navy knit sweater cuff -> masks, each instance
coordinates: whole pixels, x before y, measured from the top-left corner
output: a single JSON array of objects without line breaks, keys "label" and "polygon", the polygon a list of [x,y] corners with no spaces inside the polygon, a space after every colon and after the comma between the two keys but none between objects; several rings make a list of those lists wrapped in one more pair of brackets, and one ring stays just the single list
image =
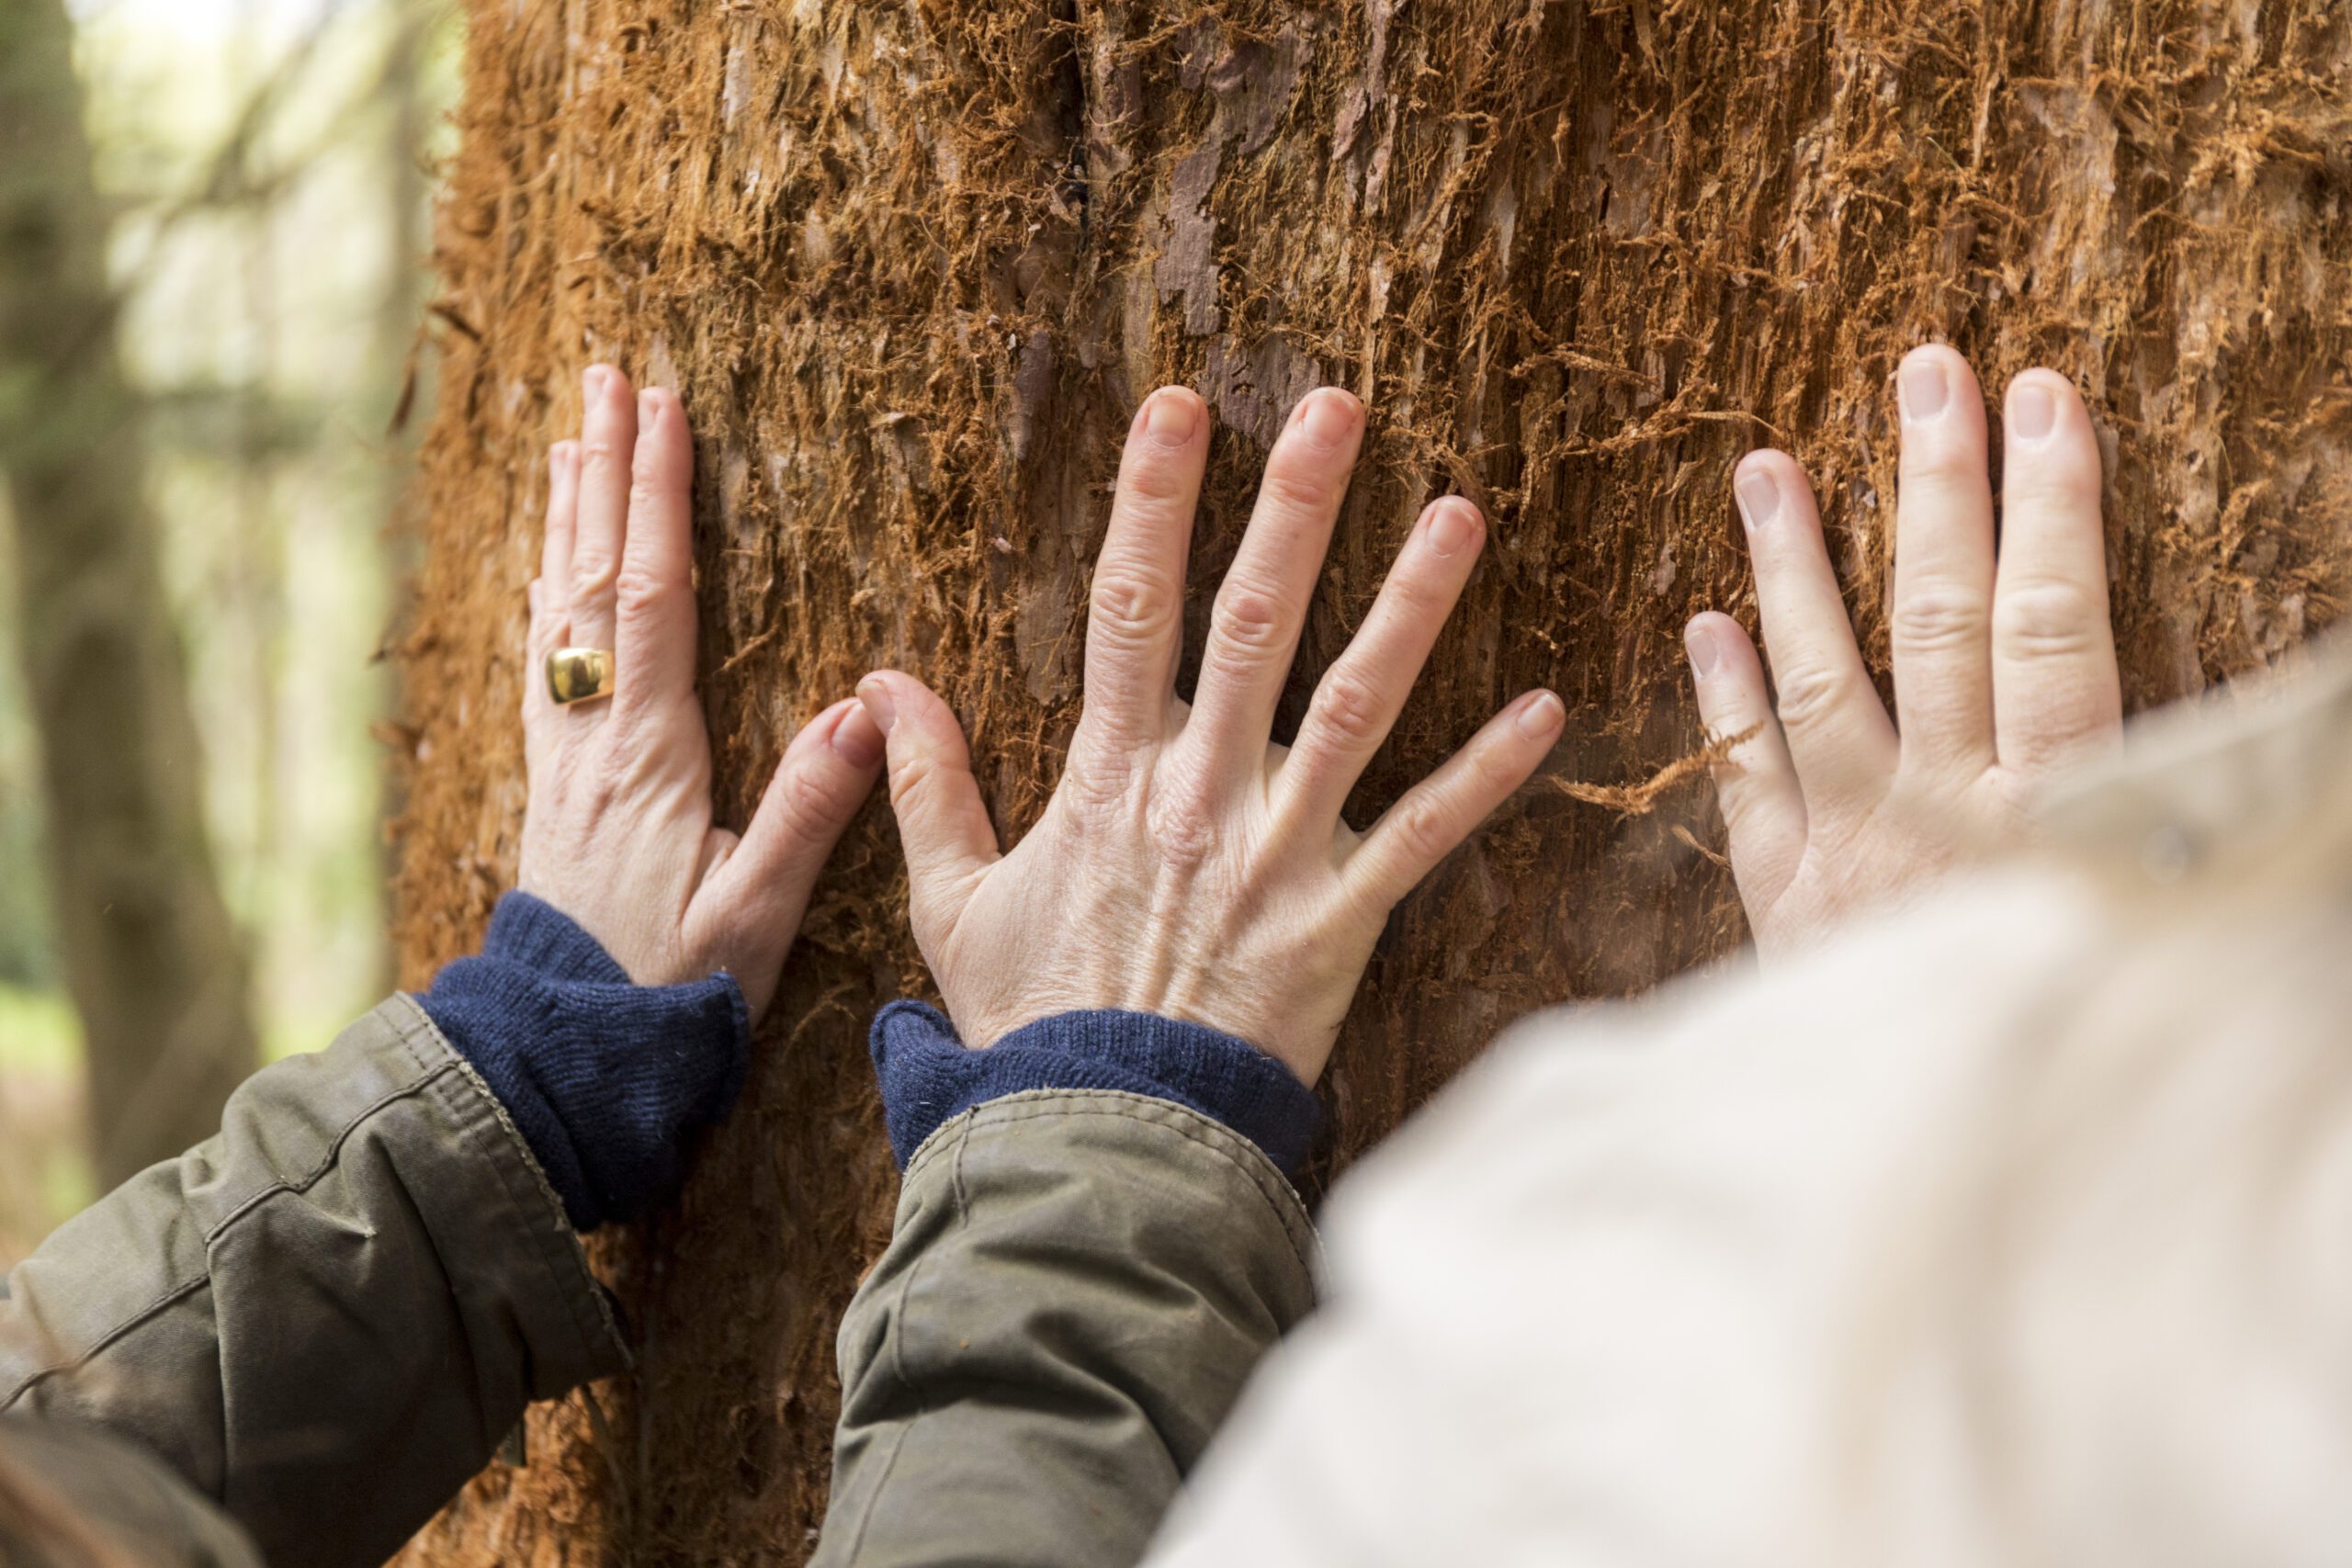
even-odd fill
[{"label": "navy knit sweater cuff", "polygon": [[1219,1122],[1254,1143],[1285,1173],[1295,1171],[1313,1144],[1321,1111],[1314,1093],[1279,1062],[1246,1042],[1204,1026],[1145,1013],[1114,1010],[1071,1011],[1029,1023],[982,1051],[964,1046],[947,1018],[920,1002],[898,1001],[880,1010],[868,1037],[894,1155],[901,1168],[937,1127],[967,1109],[1024,1090],[1101,1089],[1121,1090],[1182,1104]]},{"label": "navy knit sweater cuff", "polygon": [[675,1191],[687,1134],[722,1120],[741,1089],[749,1061],[750,1022],[741,991],[729,975],[672,987],[638,987],[592,936],[551,906],[517,891],[501,899],[481,956],[451,963],[419,1002],[453,1046],[475,1067],[504,1107],[581,1231],[639,1215]]}]

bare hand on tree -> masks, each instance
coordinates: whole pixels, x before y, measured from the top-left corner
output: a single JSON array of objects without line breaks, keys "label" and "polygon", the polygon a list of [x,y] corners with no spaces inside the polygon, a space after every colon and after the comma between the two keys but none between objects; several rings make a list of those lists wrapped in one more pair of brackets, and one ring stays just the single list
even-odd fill
[{"label": "bare hand on tree", "polygon": [[1176,697],[1188,547],[1209,443],[1207,409],[1193,391],[1168,387],[1145,400],[1130,429],[1105,539],[1093,578],[1086,652],[1086,700],[1065,773],[1038,826],[1008,855],[1001,855],[956,716],[918,680],[891,671],[869,676],[860,692],[888,738],[890,785],[909,862],[913,930],[964,1041],[981,1047],[1039,1018],[1086,1008],[1147,1011],[1207,1025],[1258,1044],[1311,1085],[1320,1074],[1378,933],[1392,906],[1528,777],[1559,737],[1566,712],[1550,692],[1523,694],[1360,837],[1340,817],[1350,790],[1391,728],[1483,546],[1484,521],[1466,500],[1443,498],[1422,513],[1357,637],[1324,675],[1292,747],[1270,744],[1270,731],[1363,432],[1362,405],[1330,388],[1303,399],[1270,455],[1256,511],[1216,603],[1193,705]]},{"label": "bare hand on tree", "polygon": [[1720,736],[1754,732],[1714,769],[1736,878],[1760,949],[1768,954],[1806,944],[1855,908],[1910,893],[1951,865],[1971,839],[1994,840],[2021,829],[2034,788],[2059,766],[2116,739],[2121,714],[2100,513],[2103,465],[2087,412],[2074,388],[2055,371],[2030,369],[2010,384],[2007,403],[2002,521],[1997,553],[1983,396],[1966,360],[1944,346],[1913,352],[1898,372],[1902,435],[1891,635],[1897,723],[1891,723],[1866,671],[1832,570],[1812,491],[1796,461],[1778,450],[1751,453],[1736,474],[1736,501],[1749,543],[1777,705],[1754,647],[1737,622],[1713,612],[1694,618],[1685,634],[1703,721]]},{"label": "bare hand on tree", "polygon": [[[634,397],[623,373],[601,365],[585,372],[583,437],[554,446],[541,576],[534,582],[524,714],[529,786],[518,886],[571,917],[639,984],[663,985],[731,973],[756,1020],[770,1001],[816,879],[839,836],[871,791],[882,763],[883,739],[854,697],[821,712],[792,741],[742,837],[712,824],[710,750],[695,687],[696,613],[692,585],[692,445],[683,408],[674,393],[650,389]],[[543,671],[548,656],[565,647],[613,651],[615,689],[609,699],[557,705]]]}]

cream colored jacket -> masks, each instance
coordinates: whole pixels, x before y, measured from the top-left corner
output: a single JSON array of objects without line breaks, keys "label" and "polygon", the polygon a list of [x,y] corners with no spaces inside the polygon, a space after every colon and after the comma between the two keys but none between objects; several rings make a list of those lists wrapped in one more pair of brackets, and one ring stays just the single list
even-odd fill
[{"label": "cream colored jacket", "polygon": [[1849,930],[1830,950],[1762,976],[1732,970],[1690,978],[1644,1002],[1533,1018],[1338,1190],[1327,1210],[1328,1303],[1265,1363],[1163,1529],[1150,1561],[1166,1566],[1473,1564],[2311,1564],[2352,1562],[2352,649],[2296,678],[2135,728],[2122,762],[2052,803],[2044,849]]}]

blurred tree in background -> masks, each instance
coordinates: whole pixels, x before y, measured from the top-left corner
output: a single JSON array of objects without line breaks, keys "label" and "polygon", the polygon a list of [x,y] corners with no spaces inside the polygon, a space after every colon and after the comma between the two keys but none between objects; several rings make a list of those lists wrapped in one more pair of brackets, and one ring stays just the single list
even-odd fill
[{"label": "blurred tree in background", "polygon": [[90,1120],[100,1180],[109,1184],[207,1135],[230,1091],[256,1064],[241,943],[220,893],[202,814],[198,744],[145,490],[140,400],[124,380],[115,338],[116,298],[104,265],[107,217],[96,189],[63,0],[14,0],[0,17],[0,469],[11,490],[18,640],[42,757],[52,900],[63,973],[83,1024]]},{"label": "blurred tree in background", "polygon": [[[119,400],[107,412],[46,395],[0,367],[0,455],[40,440],[146,519],[108,564],[144,573],[146,606],[127,619],[151,634],[132,703],[178,709],[189,762],[150,770],[153,810],[180,823],[172,842],[218,868],[210,917],[185,953],[91,981],[77,966],[75,924],[52,919],[46,866],[73,860],[74,813],[40,811],[38,713],[96,733],[88,776],[119,790],[132,753],[130,716],[111,701],[50,703],[17,680],[17,646],[53,649],[52,676],[87,662],[42,616],[62,601],[40,584],[97,566],[95,551],[1,551],[0,774],[0,1267],[92,1186],[79,1106],[84,1037],[96,1068],[131,1013],[149,1040],[198,1016],[186,996],[198,979],[219,983],[266,1055],[316,1048],[384,987],[381,726],[391,710],[390,679],[378,659],[408,545],[396,508],[410,452],[396,415],[413,403],[432,161],[454,72],[455,27],[438,0],[0,0],[0,75],[29,83],[51,128],[40,146],[0,142],[0,192],[81,182],[83,227],[27,319],[51,333],[76,308],[112,339],[96,352]],[[153,856],[97,906],[115,936],[125,905],[168,901]],[[54,541],[17,483],[19,505],[0,508],[0,540]],[[166,1097],[191,1127],[214,1114],[227,1075]],[[185,1142],[175,1128],[127,1138],[106,1175]],[[0,291],[11,287],[32,254],[20,235],[0,233]],[[111,1133],[118,1095],[97,1072],[96,1132]]]}]

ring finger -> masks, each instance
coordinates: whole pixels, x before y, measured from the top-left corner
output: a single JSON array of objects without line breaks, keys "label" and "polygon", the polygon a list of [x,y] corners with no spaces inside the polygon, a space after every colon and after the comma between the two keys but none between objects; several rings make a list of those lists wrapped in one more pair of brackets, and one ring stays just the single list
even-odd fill
[{"label": "ring finger", "polygon": [[566,633],[572,542],[576,529],[580,467],[579,442],[566,439],[548,450],[548,488],[540,570],[530,588],[523,708],[526,751],[535,758],[545,717],[554,707],[544,671],[548,658],[561,644]]}]

